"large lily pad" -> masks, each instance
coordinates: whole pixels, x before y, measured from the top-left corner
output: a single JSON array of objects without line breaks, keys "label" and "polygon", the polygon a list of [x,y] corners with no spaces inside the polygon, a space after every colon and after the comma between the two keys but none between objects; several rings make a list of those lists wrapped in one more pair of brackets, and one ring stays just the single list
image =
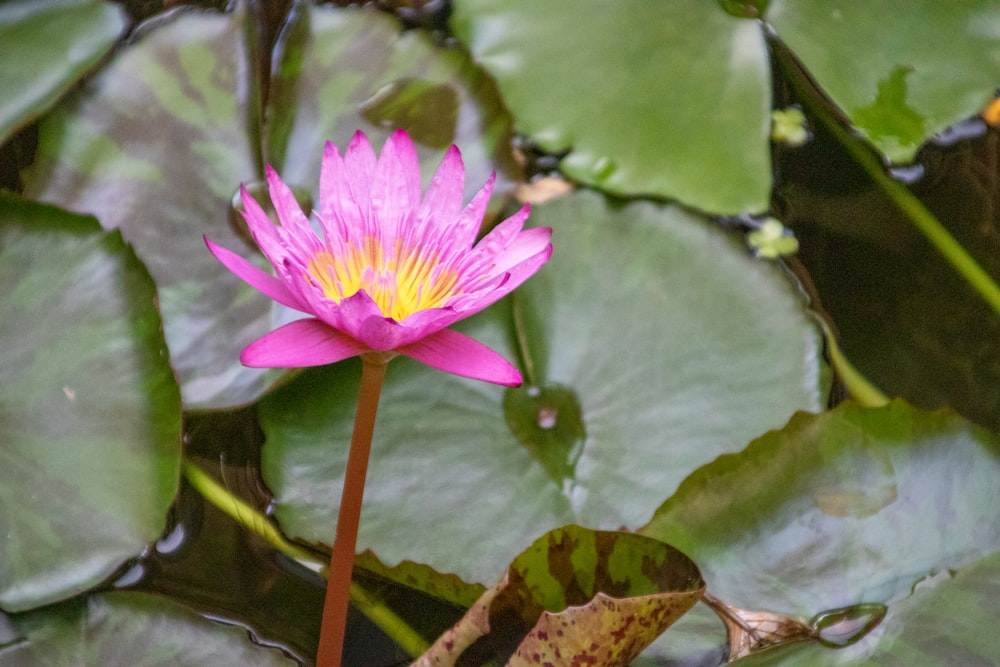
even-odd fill
[{"label": "large lily pad", "polygon": [[[120,230],[149,268],[159,288],[165,331],[187,408],[225,407],[255,399],[281,374],[242,367],[237,360],[241,347],[286,321],[289,313],[235,278],[206,251],[202,235],[261,262],[263,258],[249,244],[243,223],[230,206],[241,182],[253,183],[261,177],[262,133],[255,111],[261,108],[252,57],[257,47],[242,10],[227,15],[187,11],[151,26],[77,96],[42,122],[36,164],[25,174],[27,195],[96,216],[106,228]],[[425,36],[401,36],[394,20],[378,12],[301,8],[280,43],[266,148],[291,184],[315,195],[324,140],[348,137],[358,129],[374,129],[373,140],[396,125],[415,126],[439,119],[440,106],[421,102],[445,97],[455,130],[442,136],[415,133],[431,143],[420,150],[429,171],[436,166],[453,136],[461,142],[468,167],[470,192],[481,186],[494,166],[490,157],[508,131],[501,113],[479,115],[478,104],[486,78],[470,70],[468,61],[455,51],[436,51]],[[404,113],[396,108],[412,97],[418,98]],[[345,53],[358,59],[345,68]]]},{"label": "large lily pad", "polygon": [[126,26],[124,12],[117,5],[97,0],[18,0],[0,5],[0,41],[4,46],[4,55],[0,61],[0,142],[4,142],[14,132],[40,115],[66,92],[110,50]]},{"label": "large lily pad", "polygon": [[896,400],[884,408],[866,409],[848,402],[824,415],[797,414],[784,429],[765,435],[738,454],[722,457],[692,474],[640,532],[674,544],[698,562],[711,593],[737,607],[767,609],[808,618],[821,611],[865,602],[892,603],[908,596],[915,582],[936,571],[961,567],[997,550],[1000,545],[1000,484],[1000,438],[948,412],[924,413]]},{"label": "large lily pad", "polygon": [[[574,394],[586,435],[574,445],[569,468],[547,465],[530,445],[531,429],[513,432],[506,422],[503,389],[446,375],[402,358],[391,362],[378,419],[358,549],[370,548],[387,564],[410,558],[476,582],[491,582],[524,544],[550,528],[574,522],[602,529],[641,525],[690,471],[725,452],[739,451],[754,436],[779,425],[796,409],[819,410],[824,404],[824,377],[817,332],[807,318],[798,294],[773,265],[756,262],[738,242],[704,221],[675,208],[638,203],[614,209],[595,193],[581,193],[534,210],[533,222],[554,227],[555,256],[516,294],[528,383]],[[277,515],[286,533],[314,542],[331,541],[356,400],[358,363],[349,362],[306,372],[262,401],[261,420],[268,438],[263,453],[263,476],[275,495]],[[500,304],[466,323],[463,330],[514,358],[503,332],[512,326],[510,304]],[[534,420],[541,429],[567,415],[542,404]],[[553,469],[572,471],[567,478],[553,477]]]},{"label": "large lily pad", "polygon": [[766,48],[759,24],[726,14],[718,3],[695,0],[677,0],[669,3],[588,1],[565,5],[521,0],[456,1],[451,26],[476,59],[495,76],[518,129],[550,153],[569,152],[560,165],[568,176],[615,193],[656,195],[673,198],[710,212],[729,213],[766,210],[770,185],[768,137],[771,92]]},{"label": "large lily pad", "polygon": [[276,649],[268,649],[251,644],[244,629],[220,624],[206,619],[179,605],[149,594],[114,592],[80,599],[49,608],[0,620],[0,663],[25,667],[74,667],[80,665],[141,665],[145,667],[173,667],[177,665],[212,665],[223,667],[294,665],[294,661],[284,656]]},{"label": "large lily pad", "polygon": [[187,12],[149,31],[127,48],[70,102],[61,106],[41,124],[36,164],[25,175],[26,195],[96,216],[106,229],[119,229],[148,267],[159,289],[165,331],[187,406],[205,406],[249,400],[267,384],[261,371],[240,368],[236,359],[241,345],[271,325],[270,305],[252,296],[251,290],[240,286],[205,248],[201,235],[208,233],[219,243],[238,247],[241,238],[229,227],[230,202],[240,182],[258,179],[255,154],[248,140],[246,61],[248,57],[240,13],[229,16]]},{"label": "large lily pad", "polygon": [[0,503],[8,509],[0,517],[0,606],[8,611],[26,609],[74,595],[98,583],[160,535],[178,483],[180,444],[180,400],[163,341],[152,280],[118,233],[105,233],[94,220],[6,196],[0,199],[0,399]]},{"label": "large lily pad", "polygon": [[993,97],[1000,77],[1000,35],[995,28],[1000,19],[1000,7],[992,0],[972,0],[956,4],[927,0],[908,3],[904,12],[896,1],[882,0],[860,3],[844,3],[833,0],[810,2],[771,0],[766,13],[767,20],[856,127],[894,162],[908,162],[926,139],[962,119],[975,114]]}]

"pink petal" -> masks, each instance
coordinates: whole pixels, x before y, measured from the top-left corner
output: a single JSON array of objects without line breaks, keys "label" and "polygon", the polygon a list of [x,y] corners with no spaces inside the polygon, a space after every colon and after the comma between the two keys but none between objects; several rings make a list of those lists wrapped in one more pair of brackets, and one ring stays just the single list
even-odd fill
[{"label": "pink petal", "polygon": [[255,199],[242,184],[240,191],[244,210],[242,214],[257,245],[274,266],[279,265],[286,253],[285,247],[279,236],[275,224]]},{"label": "pink petal", "polygon": [[367,293],[363,290],[340,302],[335,314],[337,322],[333,324],[364,344],[370,349],[381,351],[393,350],[397,345],[409,343],[416,338],[412,331],[408,332],[396,322],[384,316],[379,308]]},{"label": "pink petal", "polygon": [[548,244],[543,250],[497,277],[501,279],[500,284],[493,287],[457,297],[447,304],[459,312],[463,318],[480,311],[491,305],[511,292],[539,270],[550,258],[552,251],[552,246]]},{"label": "pink petal", "polygon": [[297,297],[290,292],[281,280],[260,269],[241,256],[227,249],[217,245],[205,236],[204,241],[211,252],[225,267],[249,285],[274,300],[286,306],[304,312],[308,312],[308,310]]},{"label": "pink petal", "polygon": [[496,275],[505,269],[496,269],[498,258],[502,257],[521,234],[524,222],[530,212],[526,204],[519,212],[505,220],[495,227],[469,251],[467,248],[459,260],[460,271],[465,275]]},{"label": "pink petal", "polygon": [[548,247],[551,256],[551,241],[552,229],[545,227],[539,227],[522,231],[496,260],[493,272],[504,272],[509,270],[532,257],[536,256]]},{"label": "pink petal", "polygon": [[358,355],[370,349],[343,333],[332,328],[317,319],[308,318],[291,322],[269,333],[245,347],[240,356],[241,361],[245,366],[266,368],[277,367],[302,367],[323,365],[335,362]]},{"label": "pink petal", "polygon": [[402,327],[413,334],[407,343],[437,332],[466,317],[473,313],[458,312],[453,308],[449,307],[420,310],[408,316],[400,323]]},{"label": "pink petal", "polygon": [[406,346],[396,348],[397,352],[440,370],[461,376],[507,386],[519,386],[523,381],[521,374],[499,354],[475,340],[456,331],[445,329]]},{"label": "pink petal", "polygon": [[459,149],[453,144],[447,151],[433,177],[416,216],[415,229],[422,235],[436,227],[446,226],[442,223],[457,220],[462,208],[465,170]]},{"label": "pink petal", "polygon": [[369,214],[369,208],[370,190],[377,163],[375,153],[366,135],[359,130],[353,136],[345,152],[344,159],[344,164],[346,171],[346,179],[354,200],[361,208],[361,213],[366,219]]},{"label": "pink petal", "polygon": [[378,237],[388,244],[398,237],[401,229],[410,222],[420,202],[420,172],[419,161],[413,144],[406,132],[398,129],[386,142],[376,165],[370,192],[372,214],[379,229]]},{"label": "pink petal", "polygon": [[319,217],[327,239],[346,238],[350,230],[362,228],[367,204],[362,205],[355,197],[345,163],[335,145],[328,141],[325,146],[321,167],[319,198]]},{"label": "pink petal", "polygon": [[305,237],[313,234],[310,224],[291,190],[270,165],[266,165],[265,170],[271,199],[283,228],[293,237]]},{"label": "pink petal", "polygon": [[485,184],[473,198],[462,212],[454,225],[450,226],[449,235],[454,238],[454,243],[465,249],[471,248],[482,225],[483,218],[491,196],[496,177],[494,172]]}]

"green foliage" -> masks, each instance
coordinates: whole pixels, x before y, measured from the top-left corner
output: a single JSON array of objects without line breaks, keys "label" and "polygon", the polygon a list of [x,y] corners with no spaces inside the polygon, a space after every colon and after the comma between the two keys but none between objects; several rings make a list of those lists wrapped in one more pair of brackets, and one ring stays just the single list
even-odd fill
[{"label": "green foliage", "polygon": [[167,358],[155,304],[155,288],[146,270],[116,232],[107,233],[92,219],[3,194],[0,198],[0,399],[0,497],[6,510],[0,517],[0,606],[7,611],[24,610],[66,598],[100,583],[162,532],[164,518],[176,492],[180,450],[180,408],[178,391]]},{"label": "green foliage", "polygon": [[109,592],[63,603],[52,608],[6,617],[0,640],[0,661],[13,665],[141,665],[148,667],[219,664],[221,659],[232,665],[250,664],[263,667],[296,664],[275,649],[266,649],[249,643],[244,629],[220,624],[198,615],[179,605],[147,594],[118,592]]},{"label": "green foliage", "polygon": [[[0,193],[0,591],[0,661],[22,664],[286,664],[282,655],[247,643],[244,631],[210,622],[163,598],[97,590],[147,553],[159,536],[200,535],[204,577],[241,569],[248,544],[219,537],[257,531],[271,540],[258,558],[313,586],[316,575],[288,562],[331,540],[356,397],[356,361],[290,374],[242,368],[238,350],[256,337],[296,316],[235,280],[204,248],[203,234],[262,265],[232,206],[240,182],[259,192],[264,162],[272,163],[305,199],[316,199],[321,148],[364,129],[377,145],[396,126],[411,132],[427,177],[451,142],[464,151],[467,199],[494,170],[500,174],[491,211],[500,212],[526,170],[555,171],[588,188],[532,209],[531,224],[554,228],[553,260],[512,297],[458,327],[519,362],[528,384],[507,392],[399,359],[391,362],[377,426],[362,523],[356,594],[386,633],[432,642],[466,611],[488,613],[498,596],[530,650],[548,656],[543,633],[577,623],[589,632],[619,631],[624,618],[680,620],[633,664],[718,663],[724,628],[697,599],[703,589],[735,606],[812,622],[823,642],[842,632],[845,649],[806,641],[739,659],[740,664],[974,664],[997,659],[1000,446],[996,434],[936,406],[946,404],[992,430],[998,427],[997,317],[908,225],[917,199],[884,173],[881,162],[918,160],[926,175],[912,189],[996,282],[995,133],[968,118],[990,99],[1000,75],[996,2],[888,2],[578,2],[571,7],[520,1],[455,0],[447,38],[373,10],[298,3],[287,16],[268,16],[260,3],[240,3],[229,13],[180,8],[119,40],[134,3],[23,1],[0,4],[0,128],[5,160],[23,168],[24,196]],[[167,520],[178,487],[183,406],[191,447],[215,446],[201,461],[250,459],[251,480],[211,482],[213,500],[236,516],[227,533]],[[833,401],[817,315],[830,312],[848,358],[898,400],[877,409]],[[271,516],[236,498],[265,488],[274,493]],[[168,589],[186,605],[206,581],[193,575]],[[517,659],[516,647],[485,643],[483,659]],[[307,652],[314,629],[296,621],[294,646]],[[230,428],[212,431],[232,406],[243,406]],[[773,214],[764,224],[717,215]],[[886,212],[885,185],[903,213]],[[485,590],[505,571],[517,582]],[[868,173],[836,153],[845,145]],[[264,439],[261,479],[252,464]],[[646,598],[679,594],[665,606]],[[680,571],[684,584],[657,577]]]},{"label": "green foliage", "polygon": [[0,43],[4,44],[4,56],[0,61],[0,142],[8,140],[12,134],[35,119],[58,100],[112,48],[125,27],[121,10],[113,5],[97,0],[16,0],[0,5]]}]

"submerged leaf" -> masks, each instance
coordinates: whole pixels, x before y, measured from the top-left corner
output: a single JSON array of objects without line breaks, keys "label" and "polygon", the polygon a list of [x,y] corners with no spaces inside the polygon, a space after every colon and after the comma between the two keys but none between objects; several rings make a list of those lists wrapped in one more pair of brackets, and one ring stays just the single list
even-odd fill
[{"label": "submerged leaf", "polygon": [[419,666],[465,664],[565,664],[626,665],[657,636],[698,601],[705,587],[696,566],[682,553],[665,544],[629,533],[593,531],[570,525],[542,536],[513,561],[497,585],[486,591],[470,611],[415,663]]}]

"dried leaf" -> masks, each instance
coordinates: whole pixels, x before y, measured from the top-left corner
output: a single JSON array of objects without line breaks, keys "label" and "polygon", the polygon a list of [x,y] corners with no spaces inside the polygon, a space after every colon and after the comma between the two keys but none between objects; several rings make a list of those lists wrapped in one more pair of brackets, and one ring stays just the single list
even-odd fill
[{"label": "dried leaf", "polygon": [[543,535],[513,561],[496,586],[488,590],[456,625],[451,628],[414,664],[420,667],[445,667],[457,664],[505,664],[513,666],[543,663],[625,665],[697,602],[705,588],[695,563],[671,546],[632,533],[589,530],[571,525]]},{"label": "dried leaf", "polygon": [[764,611],[749,611],[730,606],[707,593],[703,593],[702,599],[720,618],[726,626],[729,649],[729,662],[765,649],[784,644],[813,639],[816,635],[813,628],[799,621],[780,614]]}]

